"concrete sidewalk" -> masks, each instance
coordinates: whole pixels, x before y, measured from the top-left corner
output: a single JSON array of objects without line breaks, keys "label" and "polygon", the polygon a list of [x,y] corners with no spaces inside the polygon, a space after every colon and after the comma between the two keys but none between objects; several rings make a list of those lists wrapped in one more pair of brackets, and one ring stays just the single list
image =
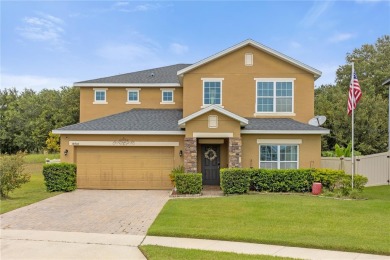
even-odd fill
[{"label": "concrete sidewalk", "polygon": [[182,238],[146,236],[139,235],[107,234],[49,231],[0,229],[1,255],[1,259],[7,260],[10,259],[136,259],[146,259],[137,247],[140,245],[156,245],[181,248],[229,252],[248,254],[257,254],[286,257],[305,259],[347,259],[366,260],[370,259],[375,260],[390,259],[389,256],[374,255],[336,251],[291,247],[249,243],[235,242],[213,240]]},{"label": "concrete sidewalk", "polygon": [[235,242],[214,240],[196,239],[182,238],[166,237],[146,236],[145,240],[142,243],[142,245],[157,245],[161,246],[194,249],[229,252],[247,254],[271,255],[272,256],[289,257],[303,259],[314,259],[318,260],[327,259],[331,260],[340,259],[347,260],[351,259],[362,260],[389,260],[390,256],[373,255],[367,254],[336,251],[325,250],[304,248],[280,246],[260,244],[251,243]]}]

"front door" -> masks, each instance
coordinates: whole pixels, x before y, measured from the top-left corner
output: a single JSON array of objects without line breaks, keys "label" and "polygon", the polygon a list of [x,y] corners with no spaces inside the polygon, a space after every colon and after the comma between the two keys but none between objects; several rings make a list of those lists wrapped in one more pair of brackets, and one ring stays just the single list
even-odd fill
[{"label": "front door", "polygon": [[203,145],[201,146],[202,156],[202,177],[203,185],[220,185],[220,145],[212,145],[206,144],[208,145]]}]

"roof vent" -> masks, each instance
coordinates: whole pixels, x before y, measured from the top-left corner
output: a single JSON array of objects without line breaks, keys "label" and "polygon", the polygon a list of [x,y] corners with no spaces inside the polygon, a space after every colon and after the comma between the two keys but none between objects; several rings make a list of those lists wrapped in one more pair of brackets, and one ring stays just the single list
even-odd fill
[{"label": "roof vent", "polygon": [[155,76],[154,72],[151,72],[150,75],[150,77],[154,77]]}]

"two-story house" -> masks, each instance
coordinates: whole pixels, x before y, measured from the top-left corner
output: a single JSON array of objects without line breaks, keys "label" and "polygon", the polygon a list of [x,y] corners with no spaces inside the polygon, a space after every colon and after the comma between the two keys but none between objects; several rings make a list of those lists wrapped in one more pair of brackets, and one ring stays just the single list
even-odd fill
[{"label": "two-story house", "polygon": [[61,135],[61,161],[77,163],[77,184],[79,188],[108,189],[162,189],[171,188],[169,174],[174,167],[184,165],[187,172],[202,172],[204,185],[219,185],[219,168],[232,167],[297,168],[320,167],[321,135],[329,133],[327,129],[306,124],[314,115],[314,81],[322,74],[318,70],[252,40],[247,40],[193,64],[181,64],[74,83],[80,88],[80,123],[52,131]]}]

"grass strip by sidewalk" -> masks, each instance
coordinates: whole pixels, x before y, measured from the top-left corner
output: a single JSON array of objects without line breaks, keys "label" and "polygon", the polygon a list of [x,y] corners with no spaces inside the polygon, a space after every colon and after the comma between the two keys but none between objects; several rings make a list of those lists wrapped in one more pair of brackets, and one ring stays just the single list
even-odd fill
[{"label": "grass strip by sidewalk", "polygon": [[192,260],[216,260],[214,259],[223,260],[234,260],[238,259],[243,260],[289,260],[294,259],[292,258],[277,257],[273,256],[261,255],[256,255],[242,254],[223,252],[210,251],[193,249],[187,249],[167,247],[150,245],[144,245],[139,247],[148,260],[154,260],[152,259],[161,260],[177,260],[181,259]]},{"label": "grass strip by sidewalk", "polygon": [[199,238],[260,243],[346,251],[390,255],[390,227],[389,223],[390,209],[390,186],[382,186],[366,188],[365,195],[369,200],[340,200],[310,196],[270,194],[233,196],[217,198],[183,199],[175,199],[168,201],[159,215],[148,231],[148,235]]}]

